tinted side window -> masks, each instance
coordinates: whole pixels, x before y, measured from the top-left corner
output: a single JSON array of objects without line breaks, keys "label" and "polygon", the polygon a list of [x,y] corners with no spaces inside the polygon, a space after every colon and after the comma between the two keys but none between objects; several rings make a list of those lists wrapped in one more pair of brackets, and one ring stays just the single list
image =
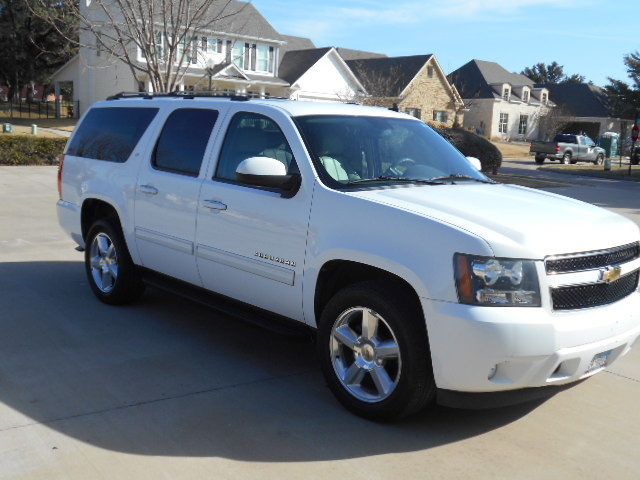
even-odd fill
[{"label": "tinted side window", "polygon": [[299,172],[289,145],[282,131],[275,121],[262,115],[248,112],[242,112],[235,115],[230,124],[219,159],[215,177],[230,180],[236,180],[236,169],[241,162],[249,157],[260,156],[273,158],[284,164],[287,174]]},{"label": "tinted side window", "polygon": [[158,112],[158,108],[126,107],[121,108],[115,107],[96,108],[89,111],[76,132],[67,150],[67,154],[87,158],[117,162],[125,162],[128,158],[150,123]]},{"label": "tinted side window", "polygon": [[164,126],[157,143],[152,160],[152,164],[156,169],[193,176],[197,176],[201,166],[205,150],[218,115],[218,111],[207,109],[198,109],[187,108],[178,109],[171,113]]}]

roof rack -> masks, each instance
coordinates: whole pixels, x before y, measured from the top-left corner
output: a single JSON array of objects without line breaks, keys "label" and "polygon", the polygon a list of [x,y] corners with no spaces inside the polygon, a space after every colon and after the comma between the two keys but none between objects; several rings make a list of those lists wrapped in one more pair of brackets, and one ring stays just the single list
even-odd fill
[{"label": "roof rack", "polygon": [[247,101],[253,98],[284,99],[288,99],[284,97],[274,97],[270,96],[266,97],[256,93],[251,93],[239,94],[226,91],[215,91],[179,91],[155,93],[156,92],[120,92],[107,98],[107,100],[115,100],[127,98],[133,98],[152,99],[158,97],[166,97],[190,99],[199,98],[209,98],[213,97],[220,98],[229,98],[234,101]]}]

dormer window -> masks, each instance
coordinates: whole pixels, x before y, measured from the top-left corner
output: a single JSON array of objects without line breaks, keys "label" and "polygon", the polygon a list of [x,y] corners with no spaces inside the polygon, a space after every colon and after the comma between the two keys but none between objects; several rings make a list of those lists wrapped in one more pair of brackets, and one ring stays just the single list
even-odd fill
[{"label": "dormer window", "polygon": [[522,99],[524,103],[529,103],[529,90],[525,89],[523,92],[523,94]]},{"label": "dormer window", "polygon": [[510,88],[504,86],[502,98],[503,100],[508,102],[510,98],[510,92],[511,94]]},{"label": "dormer window", "polygon": [[547,104],[548,100],[548,96],[546,92],[543,92],[541,97],[542,101],[543,104]]}]

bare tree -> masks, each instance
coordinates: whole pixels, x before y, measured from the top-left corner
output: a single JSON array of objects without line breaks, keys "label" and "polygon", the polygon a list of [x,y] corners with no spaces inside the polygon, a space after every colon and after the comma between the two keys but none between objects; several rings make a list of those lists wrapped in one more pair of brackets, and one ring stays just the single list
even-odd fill
[{"label": "bare tree", "polygon": [[80,47],[98,51],[104,55],[128,65],[134,77],[138,79],[143,78],[149,82],[154,92],[167,92],[176,90],[190,65],[202,52],[197,40],[205,41],[209,32],[219,31],[242,30],[243,26],[236,23],[243,21],[239,13],[250,4],[231,0],[58,0],[59,4],[64,4],[71,17],[78,25],[79,35],[74,37],[66,35],[56,9],[42,7],[49,0],[26,0],[34,13],[42,17],[70,42]]}]

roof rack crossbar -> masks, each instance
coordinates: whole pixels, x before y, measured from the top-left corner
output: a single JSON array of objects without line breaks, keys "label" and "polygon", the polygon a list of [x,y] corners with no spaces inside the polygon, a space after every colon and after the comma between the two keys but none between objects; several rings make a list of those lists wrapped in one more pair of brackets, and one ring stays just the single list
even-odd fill
[{"label": "roof rack crossbar", "polygon": [[128,92],[124,91],[108,97],[107,100],[115,100],[127,98],[135,98],[152,99],[156,97],[168,97],[189,99],[217,97],[218,98],[229,98],[234,101],[247,101],[251,99],[267,98],[272,99],[282,99],[286,100],[288,98],[280,97],[266,96],[252,92],[238,94],[238,93],[222,90],[215,90],[213,91],[189,91],[157,92]]}]

